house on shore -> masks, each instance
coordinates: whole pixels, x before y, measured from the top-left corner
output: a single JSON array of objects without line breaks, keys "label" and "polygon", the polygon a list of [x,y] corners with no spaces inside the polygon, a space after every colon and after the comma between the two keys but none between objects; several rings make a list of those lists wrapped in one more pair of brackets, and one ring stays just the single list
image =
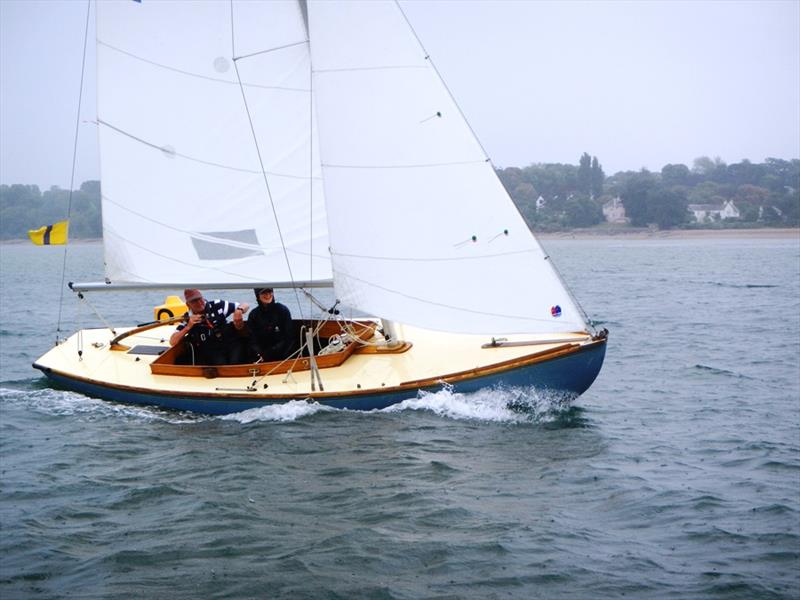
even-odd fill
[{"label": "house on shore", "polygon": [[620,197],[618,196],[602,205],[602,211],[606,221],[610,223],[619,224],[628,224],[631,220],[625,216],[625,209]]},{"label": "house on shore", "polygon": [[727,219],[740,218],[740,212],[731,200],[727,200],[722,205],[712,204],[690,204],[687,208],[693,215],[697,223],[704,223]]}]

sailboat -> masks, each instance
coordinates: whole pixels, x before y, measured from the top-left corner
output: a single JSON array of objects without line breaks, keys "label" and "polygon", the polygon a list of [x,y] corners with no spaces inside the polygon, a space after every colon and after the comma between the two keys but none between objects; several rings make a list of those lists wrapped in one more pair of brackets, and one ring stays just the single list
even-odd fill
[{"label": "sailboat", "polygon": [[[57,385],[102,399],[220,415],[299,399],[349,409],[379,409],[445,386],[462,393],[495,386],[522,387],[574,397],[586,391],[599,373],[605,355],[607,331],[597,331],[570,292],[499,181],[491,163],[397,1],[249,0],[158,2],[126,1],[96,3],[98,100],[105,282],[69,284],[79,295],[96,291],[277,288],[314,301],[295,318],[299,349],[283,361],[213,367],[185,363],[186,347],[168,345],[176,320],[134,326],[84,329],[59,342],[33,364]],[[336,302],[326,304],[314,294],[329,287]]]}]

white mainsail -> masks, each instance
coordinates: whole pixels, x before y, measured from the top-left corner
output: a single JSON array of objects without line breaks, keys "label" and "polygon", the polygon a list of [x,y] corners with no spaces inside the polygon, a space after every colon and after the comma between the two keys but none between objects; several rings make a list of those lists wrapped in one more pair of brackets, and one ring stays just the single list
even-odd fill
[{"label": "white mainsail", "polygon": [[98,85],[104,232],[108,278],[115,282],[184,282],[190,284],[334,279],[336,295],[344,304],[373,315],[434,330],[489,334],[581,331],[586,328],[581,313],[495,175],[494,170],[395,2],[322,0],[213,0],[194,2],[98,2]]},{"label": "white mainsail", "polygon": [[303,16],[296,1],[182,1],[174,2],[97,2],[98,56],[98,99],[106,275],[113,283],[229,283],[331,279],[323,195],[312,118],[308,42]]},{"label": "white mainsail", "polygon": [[432,329],[469,333],[503,333],[580,331],[586,328],[581,314],[497,178],[494,170],[395,2],[378,2],[310,0],[308,6],[314,94],[318,112],[322,163],[336,293],[344,303],[387,318]]}]

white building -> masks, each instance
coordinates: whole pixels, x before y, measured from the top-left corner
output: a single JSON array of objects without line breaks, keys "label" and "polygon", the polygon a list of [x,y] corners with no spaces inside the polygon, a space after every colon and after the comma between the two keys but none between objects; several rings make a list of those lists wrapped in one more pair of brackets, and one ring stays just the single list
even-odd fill
[{"label": "white building", "polygon": [[740,217],[740,212],[730,199],[721,205],[705,204],[692,204],[688,205],[688,210],[693,213],[695,220],[699,223],[711,222],[717,220],[731,219]]},{"label": "white building", "polygon": [[626,217],[624,206],[619,196],[618,196],[603,205],[602,210],[606,221],[610,223],[625,224],[629,223],[630,219]]}]

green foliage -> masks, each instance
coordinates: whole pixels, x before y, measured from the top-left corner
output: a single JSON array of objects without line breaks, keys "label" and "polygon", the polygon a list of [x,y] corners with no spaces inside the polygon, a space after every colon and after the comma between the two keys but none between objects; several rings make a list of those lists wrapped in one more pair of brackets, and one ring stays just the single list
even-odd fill
[{"label": "green foliage", "polygon": [[100,198],[100,184],[96,181],[88,181],[83,183],[79,190],[74,190],[72,194],[72,207],[69,211],[70,195],[68,190],[54,187],[42,193],[36,185],[0,185],[0,240],[25,239],[28,231],[70,218],[70,239],[97,238],[102,237]]},{"label": "green foliage", "polygon": [[597,203],[587,196],[572,196],[565,202],[564,213],[565,222],[574,227],[589,227],[597,224],[603,221],[603,215],[601,206]]},{"label": "green foliage", "polygon": [[655,223],[662,229],[667,229],[684,224],[688,219],[687,205],[688,205],[686,190],[677,186],[670,189],[662,187],[657,187],[649,191],[647,199],[648,209],[648,216],[649,222]]},{"label": "green foliage", "polygon": [[[734,227],[744,223],[781,226],[800,226],[800,159],[786,160],[769,158],[759,165],[746,160],[729,165],[718,158],[700,157],[694,160],[692,169],[682,164],[667,164],[657,174],[646,170],[621,172],[606,178],[596,157],[584,152],[578,160],[578,165],[552,164],[537,164],[522,168],[515,167],[499,170],[498,175],[530,226],[541,231],[590,226],[602,220],[602,203],[620,196],[632,226],[642,227],[654,224],[664,228],[688,226],[692,216],[687,210],[688,204],[708,204],[721,205],[731,199],[742,216],[737,220],[725,220],[716,226]],[[536,201],[541,197],[545,205],[537,210]]]},{"label": "green foliage", "polygon": [[619,194],[625,208],[627,217],[631,220],[631,224],[635,226],[642,227],[648,225],[651,221],[651,217],[649,203],[650,194],[655,192],[658,187],[658,182],[655,175],[644,169],[640,172],[632,175],[623,183]]}]

